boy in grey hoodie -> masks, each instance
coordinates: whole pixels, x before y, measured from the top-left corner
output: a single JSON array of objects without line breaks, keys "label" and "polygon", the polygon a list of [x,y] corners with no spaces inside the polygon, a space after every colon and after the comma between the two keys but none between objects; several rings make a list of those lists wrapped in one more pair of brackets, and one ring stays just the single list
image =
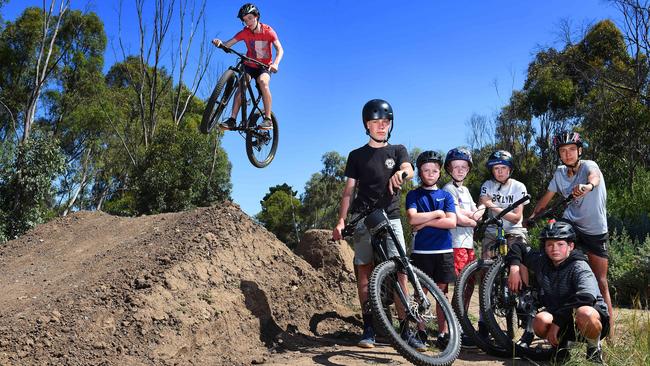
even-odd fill
[{"label": "boy in grey hoodie", "polygon": [[522,288],[523,282],[519,273],[518,264],[522,263],[534,272],[539,289],[540,299],[546,310],[538,313],[533,320],[533,328],[537,336],[547,339],[553,346],[559,346],[562,340],[575,339],[574,329],[587,341],[587,359],[595,363],[603,363],[600,339],[609,333],[609,317],[608,308],[600,292],[596,278],[588,264],[586,256],[579,250],[574,250],[575,232],[571,224],[564,221],[551,222],[543,228],[540,234],[540,241],[544,246],[544,252],[534,250],[520,242],[513,245],[506,258],[506,263],[510,264],[510,273],[507,286],[514,292],[519,292]]}]

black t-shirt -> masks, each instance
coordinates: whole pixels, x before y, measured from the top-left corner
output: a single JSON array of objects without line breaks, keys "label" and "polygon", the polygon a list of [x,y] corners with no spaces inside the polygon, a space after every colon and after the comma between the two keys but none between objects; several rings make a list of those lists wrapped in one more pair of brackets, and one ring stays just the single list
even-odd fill
[{"label": "black t-shirt", "polygon": [[[372,205],[379,199],[385,195],[389,195],[388,188],[388,182],[391,176],[400,169],[401,164],[409,161],[407,150],[403,145],[389,145],[379,148],[373,148],[366,144],[362,147],[351,151],[348,157],[345,172],[345,176],[357,180],[357,194],[352,204],[352,212],[358,212],[368,205]],[[385,209],[387,214],[390,219],[396,219],[400,217],[399,204],[399,197],[394,195]]]}]

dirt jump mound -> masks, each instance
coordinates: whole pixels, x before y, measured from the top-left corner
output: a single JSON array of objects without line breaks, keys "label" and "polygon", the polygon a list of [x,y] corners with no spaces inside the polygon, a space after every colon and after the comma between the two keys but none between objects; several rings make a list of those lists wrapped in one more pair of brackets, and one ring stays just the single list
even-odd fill
[{"label": "dirt jump mound", "polygon": [[356,292],[349,251],[331,243],[333,251],[322,249],[324,234],[316,232],[306,235],[298,250],[309,262],[302,259],[231,203],[219,207],[203,208],[189,212],[130,218],[120,218],[96,212],[80,212],[40,226],[0,249],[0,360],[0,364],[41,365],[53,364],[134,365],[190,365],[263,363],[270,353],[298,347],[309,342],[313,335],[338,329],[343,321],[346,328],[357,326],[348,307],[356,305]]}]

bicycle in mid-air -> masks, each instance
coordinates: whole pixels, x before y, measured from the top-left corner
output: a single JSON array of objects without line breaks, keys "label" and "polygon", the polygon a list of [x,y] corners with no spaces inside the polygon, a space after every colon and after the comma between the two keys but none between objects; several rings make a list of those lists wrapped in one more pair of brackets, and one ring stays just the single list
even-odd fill
[{"label": "bicycle in mid-air", "polygon": [[[455,282],[452,304],[462,328],[464,335],[485,352],[498,357],[512,357],[512,351],[508,347],[504,347],[489,334],[489,329],[486,324],[480,330],[481,312],[480,303],[475,296],[472,302],[472,298],[476,285],[481,285],[485,272],[495,264],[500,261],[502,256],[507,252],[507,243],[501,220],[503,216],[531,198],[528,194],[505,208],[498,214],[491,218],[479,221],[479,225],[475,229],[476,237],[482,239],[486,229],[490,225],[497,225],[495,242],[490,249],[490,259],[476,259],[463,268]],[[514,324],[510,321],[507,325],[511,330]],[[482,323],[486,323],[484,318]]]},{"label": "bicycle in mid-air", "polygon": [[260,106],[262,95],[256,82],[254,91],[248,76],[244,70],[244,61],[251,62],[268,70],[268,66],[260,62],[222,45],[220,48],[227,53],[235,53],[238,57],[237,65],[228,68],[219,79],[207,103],[200,126],[201,133],[208,134],[217,125],[222,116],[227,116],[231,115],[234,96],[240,91],[239,95],[241,108],[239,121],[232,130],[237,131],[245,139],[247,156],[252,165],[259,168],[263,168],[269,165],[274,158],[278,145],[279,133],[277,120],[272,111],[271,115],[272,129],[268,130],[262,130],[257,128],[259,120],[263,119],[264,115],[263,105]]},{"label": "bicycle in mid-air", "polygon": [[[503,348],[512,356],[517,356],[536,361],[547,361],[556,358],[561,358],[565,356],[558,347],[552,346],[548,340],[537,337],[532,329],[532,322],[537,313],[544,309],[539,297],[539,291],[534,278],[534,273],[530,274],[529,283],[517,294],[513,293],[508,287],[509,268],[506,264],[503,257],[507,252],[507,245],[502,234],[502,221],[497,220],[497,241],[501,241],[504,246],[500,252],[501,256],[490,266],[481,284],[480,305],[482,316],[495,342]],[[526,227],[532,227],[537,222],[543,219],[557,217],[559,211],[571,202],[574,197],[570,195],[527,221]]]},{"label": "bicycle in mid-air", "polygon": [[[437,286],[434,281],[419,269],[411,264],[402,245],[395,245],[400,255],[389,259],[387,248],[387,238],[390,237],[394,243],[399,243],[382,204],[386,199],[380,199],[373,207],[369,207],[349,221],[342,232],[343,237],[350,237],[362,220],[371,235],[371,242],[376,259],[375,266],[369,281],[369,297],[373,316],[395,348],[401,355],[414,364],[424,366],[442,366],[451,365],[456,359],[460,351],[460,329],[451,305],[444,294]],[[438,334],[436,312],[437,303],[441,308],[446,319],[449,335],[449,340],[442,350],[432,343],[427,344],[428,339],[419,339],[428,346],[425,351],[419,351],[411,346],[407,340],[402,337],[403,333],[424,338],[422,334],[432,335]],[[406,273],[407,285],[404,289],[398,282],[398,273]],[[405,319],[400,320],[398,314],[405,313]]]}]

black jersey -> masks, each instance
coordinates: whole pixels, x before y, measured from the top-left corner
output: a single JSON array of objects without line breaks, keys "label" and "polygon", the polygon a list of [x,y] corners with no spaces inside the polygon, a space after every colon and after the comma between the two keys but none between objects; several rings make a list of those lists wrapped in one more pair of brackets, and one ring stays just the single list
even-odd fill
[{"label": "black jersey", "polygon": [[[351,151],[348,157],[345,172],[345,176],[357,180],[357,193],[352,205],[352,212],[358,212],[369,205],[374,205],[377,200],[388,194],[388,182],[391,176],[400,169],[401,164],[409,161],[407,150],[403,145],[388,145],[378,148],[373,148],[367,144],[362,147]],[[393,196],[384,208],[387,214],[390,219],[396,219],[400,217],[399,206],[399,196]]]}]

